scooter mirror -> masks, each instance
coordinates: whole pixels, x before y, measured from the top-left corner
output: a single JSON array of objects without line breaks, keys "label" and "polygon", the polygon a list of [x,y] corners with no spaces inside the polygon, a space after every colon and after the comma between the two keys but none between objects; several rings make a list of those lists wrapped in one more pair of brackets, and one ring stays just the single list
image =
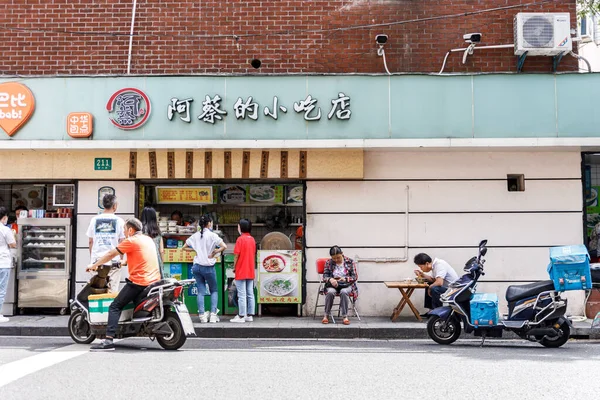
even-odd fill
[{"label": "scooter mirror", "polygon": [[483,247],[481,248],[480,249],[480,254],[481,256],[485,256],[487,253],[487,249],[488,251],[487,247]]},{"label": "scooter mirror", "polygon": [[481,249],[483,247],[487,245],[488,241],[486,240],[482,240],[479,244],[479,248]]}]

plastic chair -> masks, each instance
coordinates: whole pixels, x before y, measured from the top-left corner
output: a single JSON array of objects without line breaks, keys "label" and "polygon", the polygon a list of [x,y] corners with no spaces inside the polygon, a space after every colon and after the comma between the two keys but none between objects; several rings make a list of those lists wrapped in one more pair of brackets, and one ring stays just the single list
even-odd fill
[{"label": "plastic chair", "polygon": [[[316,260],[316,264],[317,272],[319,276],[320,283],[317,296],[315,305],[315,309],[313,319],[315,319],[317,314],[317,308],[324,308],[325,304],[319,305],[319,301],[320,297],[326,295],[325,290],[325,283],[323,277],[325,264],[330,258],[320,258]],[[357,297],[351,293],[349,296],[350,303],[349,307],[353,311],[356,318],[360,321],[360,317],[356,305]],[[341,310],[339,300],[337,304],[336,304],[334,299],[334,303],[332,307],[332,312],[337,305],[338,317],[340,317]],[[358,282],[358,266],[355,271],[357,278],[355,282]],[[331,319],[334,324],[336,323],[333,315],[330,315]],[[335,297],[339,298],[339,293],[336,293]]]}]

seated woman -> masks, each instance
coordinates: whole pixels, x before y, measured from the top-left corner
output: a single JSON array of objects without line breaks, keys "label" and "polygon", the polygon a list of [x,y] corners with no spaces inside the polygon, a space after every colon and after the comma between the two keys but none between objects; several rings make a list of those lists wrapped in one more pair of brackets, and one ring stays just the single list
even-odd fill
[{"label": "seated woman", "polygon": [[343,255],[342,249],[338,246],[333,246],[330,250],[331,259],[325,263],[323,277],[325,284],[325,293],[326,297],[325,304],[325,313],[322,322],[324,324],[328,324],[331,311],[336,294],[340,295],[340,309],[343,319],[343,324],[347,325],[351,324],[348,318],[348,308],[350,297],[356,298],[358,294],[358,290],[355,282],[357,279],[355,262],[351,259]]}]

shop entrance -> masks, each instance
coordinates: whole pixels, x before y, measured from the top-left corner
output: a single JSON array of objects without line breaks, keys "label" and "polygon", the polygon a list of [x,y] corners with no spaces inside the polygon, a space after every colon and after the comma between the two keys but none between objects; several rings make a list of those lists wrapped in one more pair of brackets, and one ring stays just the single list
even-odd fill
[{"label": "shop entrance", "polygon": [[31,310],[56,312],[58,310],[63,314],[67,311],[70,288],[72,251],[71,246],[73,209],[75,202],[75,184],[68,182],[55,182],[49,183],[21,181],[0,183],[0,207],[4,207],[8,212],[8,225],[16,236],[17,246],[13,255],[16,261],[16,268],[11,269],[4,303],[0,313],[8,316],[16,314],[18,309],[23,313]]},{"label": "shop entrance", "polygon": [[583,155],[583,161],[584,209],[584,218],[585,224],[584,228],[585,238],[584,242],[589,252],[592,263],[598,263],[600,256],[600,203],[598,196],[600,193],[600,153],[588,153]]},{"label": "shop entrance", "polygon": [[[233,315],[238,312],[234,292],[233,252],[238,233],[237,225],[240,219],[248,219],[252,224],[252,235],[256,241],[258,251],[294,251],[301,267],[296,282],[296,296],[289,299],[285,296],[276,299],[269,293],[265,293],[259,277],[255,293],[257,300],[263,299],[259,310],[262,314],[297,315],[300,307],[291,301],[303,298],[304,283],[303,248],[303,227],[305,220],[304,183],[297,181],[283,182],[221,181],[217,182],[187,183],[157,182],[140,182],[139,189],[139,216],[145,206],[153,207],[157,211],[165,249],[163,269],[164,275],[180,279],[191,279],[193,255],[179,250],[190,236],[197,231],[197,225],[201,215],[209,214],[212,218],[215,232],[224,240],[228,247],[223,257],[219,259],[216,266],[220,314]],[[197,288],[193,286],[188,288],[186,295],[186,304],[192,314],[198,313],[196,301]],[[211,303],[208,295],[205,300],[206,307]],[[283,283],[290,286],[289,280]],[[261,267],[256,272],[261,274]]]}]

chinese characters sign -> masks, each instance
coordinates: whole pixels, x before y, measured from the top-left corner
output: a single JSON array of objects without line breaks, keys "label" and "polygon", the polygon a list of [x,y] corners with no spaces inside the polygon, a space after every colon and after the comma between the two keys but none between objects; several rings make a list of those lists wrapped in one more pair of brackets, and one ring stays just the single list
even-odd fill
[{"label": "chinese characters sign", "polygon": [[67,134],[74,138],[84,138],[92,136],[92,129],[93,118],[90,113],[77,112],[73,112],[68,115],[67,120]]},{"label": "chinese characters sign", "polygon": [[32,93],[26,86],[19,83],[8,82],[0,85],[0,127],[10,136],[14,135],[20,128],[31,116],[35,107],[35,101]]},{"label": "chinese characters sign", "polygon": [[302,251],[290,251],[286,250],[272,251],[266,250],[264,251],[259,251],[258,298],[258,303],[269,304],[302,304]]},{"label": "chinese characters sign", "polygon": [[[272,103],[263,107],[254,100],[251,95],[247,98],[238,97],[233,106],[233,114],[237,120],[258,120],[262,110],[263,118],[279,119],[280,115],[288,113],[288,108],[281,104],[278,97],[274,95]],[[213,96],[206,95],[201,104],[201,112],[196,118],[202,122],[213,124],[223,120],[228,115],[228,111],[223,108],[221,97],[217,94]],[[167,118],[171,122],[177,114],[180,120],[188,123],[192,121],[192,107],[194,99],[190,97],[183,99],[173,97],[167,107]],[[302,115],[306,121],[319,121],[322,117],[322,111],[317,99],[309,95],[305,98],[293,103],[293,111]],[[331,100],[328,110],[327,119],[349,120],[352,113],[350,109],[350,97],[340,91],[336,99]]]},{"label": "chinese characters sign", "polygon": [[110,115],[110,121],[118,128],[125,130],[130,130],[138,128],[144,125],[147,121],[150,115],[151,109],[151,104],[147,95],[139,89],[133,88],[124,88],[114,93],[107,103],[106,108]]},{"label": "chinese characters sign", "polygon": [[213,204],[213,194],[211,186],[174,187],[165,187],[158,186],[156,189],[157,204]]}]

